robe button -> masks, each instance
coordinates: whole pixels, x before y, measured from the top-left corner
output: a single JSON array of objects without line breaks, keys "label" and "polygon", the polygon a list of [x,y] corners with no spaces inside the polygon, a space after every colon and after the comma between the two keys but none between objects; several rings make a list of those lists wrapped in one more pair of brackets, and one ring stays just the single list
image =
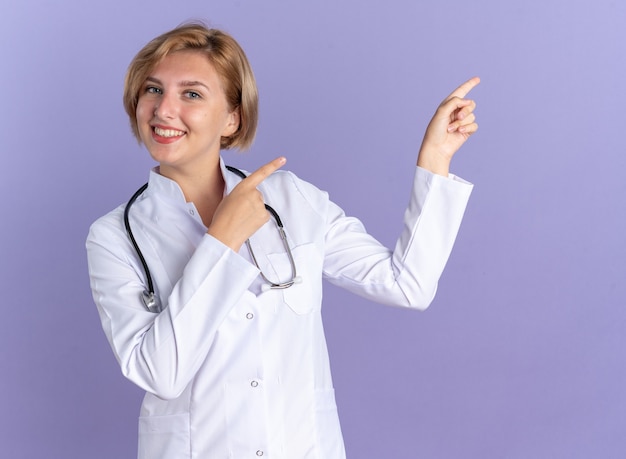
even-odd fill
[{"label": "robe button", "polygon": [[259,449],[256,453],[257,456],[260,457],[264,455],[264,452],[260,450]]},{"label": "robe button", "polygon": [[254,314],[252,313],[247,313],[246,316],[247,319],[252,319],[254,316]]},{"label": "robe button", "polygon": [[252,388],[253,387],[257,387],[259,383],[257,381],[253,380],[251,383]]}]

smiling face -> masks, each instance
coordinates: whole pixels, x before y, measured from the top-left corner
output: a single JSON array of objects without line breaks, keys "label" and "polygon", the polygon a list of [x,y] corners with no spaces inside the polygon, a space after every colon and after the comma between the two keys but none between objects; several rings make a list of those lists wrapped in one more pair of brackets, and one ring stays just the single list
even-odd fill
[{"label": "smiling face", "polygon": [[220,77],[206,56],[197,51],[179,51],[166,56],[147,77],[139,95],[136,112],[137,125],[140,137],[155,161],[159,162],[161,174],[171,177],[177,173],[192,174],[215,166],[219,163],[220,139],[231,135],[236,132],[239,125],[239,113],[228,105],[221,82]]}]

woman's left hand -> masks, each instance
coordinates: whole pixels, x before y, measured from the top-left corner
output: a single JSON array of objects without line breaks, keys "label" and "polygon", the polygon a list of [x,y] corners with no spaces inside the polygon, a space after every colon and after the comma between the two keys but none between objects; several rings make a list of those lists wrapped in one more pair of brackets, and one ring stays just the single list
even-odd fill
[{"label": "woman's left hand", "polygon": [[479,77],[474,77],[461,85],[456,89],[441,103],[429,124],[423,139],[418,158],[417,165],[437,174],[447,176],[450,162],[456,152],[472,134],[479,129],[475,119],[474,110],[476,106],[474,100],[464,98],[480,81]]}]

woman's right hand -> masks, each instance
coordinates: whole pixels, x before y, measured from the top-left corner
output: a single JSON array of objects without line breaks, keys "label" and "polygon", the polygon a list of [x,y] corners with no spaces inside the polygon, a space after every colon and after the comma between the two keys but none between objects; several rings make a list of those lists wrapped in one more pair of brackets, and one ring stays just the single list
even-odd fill
[{"label": "woman's right hand", "polygon": [[257,188],[260,183],[286,163],[286,158],[279,157],[261,167],[244,179],[221,201],[215,212],[207,233],[214,237],[229,247],[237,253],[244,242],[269,220],[270,216],[265,206],[262,194]]}]

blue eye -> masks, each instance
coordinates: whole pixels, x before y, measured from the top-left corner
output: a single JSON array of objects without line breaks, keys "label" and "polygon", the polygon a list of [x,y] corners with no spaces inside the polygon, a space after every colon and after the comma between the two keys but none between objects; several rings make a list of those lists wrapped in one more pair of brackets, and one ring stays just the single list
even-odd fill
[{"label": "blue eye", "polygon": [[201,98],[201,95],[198,93],[194,91],[186,91],[185,93],[189,99],[197,99]]},{"label": "blue eye", "polygon": [[153,94],[162,94],[162,90],[160,88],[152,86],[147,86],[145,90],[146,93]]}]

